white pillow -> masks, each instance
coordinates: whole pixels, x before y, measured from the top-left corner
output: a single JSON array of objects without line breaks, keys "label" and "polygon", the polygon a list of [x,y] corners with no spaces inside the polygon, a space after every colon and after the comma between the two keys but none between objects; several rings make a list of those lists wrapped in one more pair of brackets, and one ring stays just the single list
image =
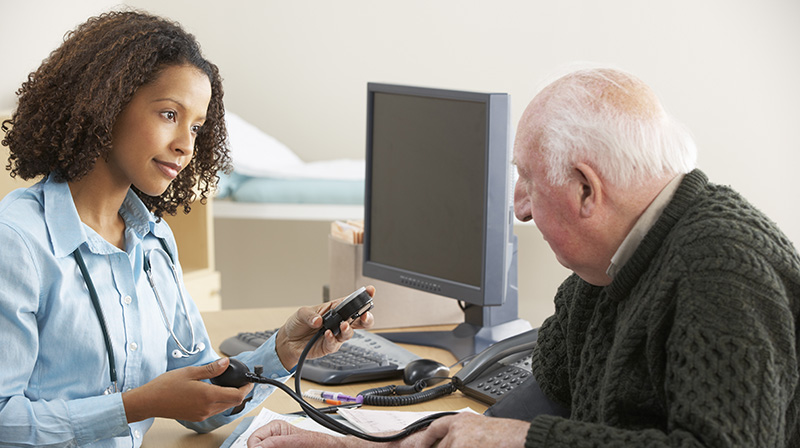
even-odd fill
[{"label": "white pillow", "polygon": [[307,179],[330,180],[359,180],[363,181],[365,178],[365,160],[361,159],[335,159],[311,162],[308,162],[301,165],[286,167],[280,170],[273,170],[267,173],[261,175],[267,177],[286,179]]},{"label": "white pillow", "polygon": [[238,173],[250,176],[262,176],[267,172],[281,171],[285,169],[293,170],[304,163],[293,151],[273,137],[267,134],[230,111],[226,111],[225,115],[228,134],[230,153],[234,169]]},{"label": "white pillow", "polygon": [[235,174],[253,177],[266,177],[288,179],[364,180],[365,174],[365,160],[338,159],[307,163],[303,162],[293,151],[273,137],[267,134],[230,111],[226,111],[226,120],[231,157]]}]

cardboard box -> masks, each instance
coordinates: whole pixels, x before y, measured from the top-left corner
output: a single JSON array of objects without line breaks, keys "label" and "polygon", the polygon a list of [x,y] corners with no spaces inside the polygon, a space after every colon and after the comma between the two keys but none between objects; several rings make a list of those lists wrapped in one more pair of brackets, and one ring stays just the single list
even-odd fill
[{"label": "cardboard box", "polygon": [[329,265],[330,269],[329,288],[329,296],[333,299],[346,296],[361,286],[373,285],[376,289],[372,312],[375,318],[375,329],[436,325],[461,323],[464,319],[464,315],[456,300],[362,276],[363,252],[363,245],[347,243],[329,236]]}]

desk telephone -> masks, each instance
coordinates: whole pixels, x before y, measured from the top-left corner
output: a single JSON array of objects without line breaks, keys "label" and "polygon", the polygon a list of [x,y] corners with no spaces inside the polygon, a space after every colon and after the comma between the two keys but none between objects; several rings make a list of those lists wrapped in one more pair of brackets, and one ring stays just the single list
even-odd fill
[{"label": "desk telephone", "polygon": [[532,369],[531,365],[532,351],[538,336],[538,329],[533,329],[519,334],[498,342],[490,346],[465,365],[454,377],[453,382],[455,386],[465,394],[489,404],[493,404],[501,398],[532,377]]}]

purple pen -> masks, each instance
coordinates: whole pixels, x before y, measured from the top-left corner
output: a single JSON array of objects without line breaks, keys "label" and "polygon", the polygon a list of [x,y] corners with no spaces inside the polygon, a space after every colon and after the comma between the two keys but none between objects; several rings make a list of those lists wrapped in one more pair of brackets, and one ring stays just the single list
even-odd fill
[{"label": "purple pen", "polygon": [[324,391],[316,389],[308,389],[304,395],[307,394],[314,396],[324,399],[339,401],[344,402],[348,402],[363,403],[363,398],[361,395],[354,397],[347,395],[335,392]]},{"label": "purple pen", "polygon": [[322,397],[327,399],[338,400],[344,402],[362,402],[364,397],[358,396],[360,397],[355,397],[335,392],[322,391]]}]

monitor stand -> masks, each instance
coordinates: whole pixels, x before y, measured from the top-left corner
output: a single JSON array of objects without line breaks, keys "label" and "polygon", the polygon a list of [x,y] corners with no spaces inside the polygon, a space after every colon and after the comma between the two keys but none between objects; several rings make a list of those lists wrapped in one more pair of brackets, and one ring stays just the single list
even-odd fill
[{"label": "monitor stand", "polygon": [[[393,332],[389,333],[381,332],[379,334],[392,342],[441,348],[450,351],[457,360],[461,361],[484,350],[494,343],[532,329],[530,323],[521,319],[514,320],[491,326],[480,326],[467,322],[461,323],[451,331]],[[469,310],[465,313],[469,315]]]},{"label": "monitor stand", "polygon": [[393,342],[435,347],[449,350],[459,361],[479,353],[494,343],[531,329],[530,323],[518,318],[517,267],[517,249],[515,236],[513,244],[512,257],[508,272],[508,282],[505,301],[501,306],[487,306],[467,305],[464,311],[466,320],[450,331],[379,332],[381,336]]}]

